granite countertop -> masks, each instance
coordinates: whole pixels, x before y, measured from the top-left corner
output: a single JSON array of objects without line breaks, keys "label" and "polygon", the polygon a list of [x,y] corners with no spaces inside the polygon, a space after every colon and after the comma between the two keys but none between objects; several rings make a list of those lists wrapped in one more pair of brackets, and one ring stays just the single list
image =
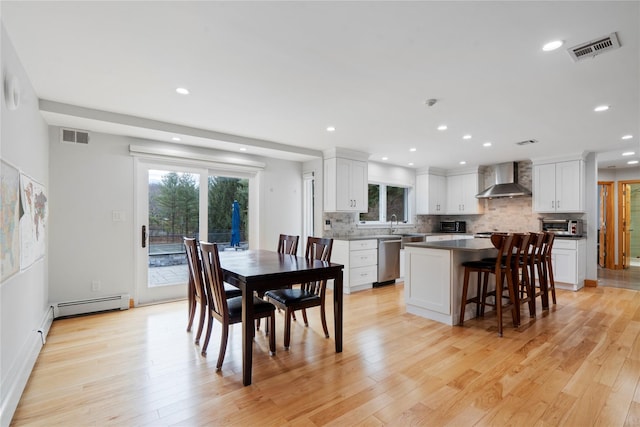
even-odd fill
[{"label": "granite countertop", "polygon": [[388,240],[391,239],[398,239],[405,235],[417,235],[426,236],[441,235],[462,234],[466,234],[470,235],[473,233],[453,233],[431,232],[412,232],[410,233],[387,234],[375,235],[351,235],[333,236],[332,238],[336,240],[354,241],[355,240],[382,239]]},{"label": "granite countertop", "polygon": [[405,243],[405,248],[424,248],[448,250],[475,251],[490,249],[495,249],[490,239],[463,239],[461,240],[450,240],[434,242]]}]

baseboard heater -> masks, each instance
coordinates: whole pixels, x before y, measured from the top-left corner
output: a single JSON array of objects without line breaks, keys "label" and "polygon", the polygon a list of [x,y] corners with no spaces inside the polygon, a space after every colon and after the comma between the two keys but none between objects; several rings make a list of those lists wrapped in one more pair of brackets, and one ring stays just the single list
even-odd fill
[{"label": "baseboard heater", "polygon": [[54,318],[69,316],[115,310],[125,310],[129,308],[130,294],[122,294],[120,295],[111,296],[82,300],[53,303],[54,314]]}]

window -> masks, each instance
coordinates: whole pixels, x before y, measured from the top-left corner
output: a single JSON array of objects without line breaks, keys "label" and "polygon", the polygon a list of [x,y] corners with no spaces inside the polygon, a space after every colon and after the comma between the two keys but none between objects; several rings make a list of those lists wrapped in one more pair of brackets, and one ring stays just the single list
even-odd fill
[{"label": "window", "polygon": [[408,201],[408,188],[388,185],[384,184],[368,184],[368,213],[360,213],[360,221],[369,223],[384,222],[391,221],[392,215],[396,215],[398,222],[409,222]]}]

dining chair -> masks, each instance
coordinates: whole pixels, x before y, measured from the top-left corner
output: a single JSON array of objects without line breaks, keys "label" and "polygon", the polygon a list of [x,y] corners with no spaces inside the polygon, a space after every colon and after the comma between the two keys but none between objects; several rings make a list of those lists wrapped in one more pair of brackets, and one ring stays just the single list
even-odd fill
[{"label": "dining chair", "polygon": [[[285,311],[284,349],[288,350],[290,345],[291,323],[293,313],[298,310],[302,310],[305,326],[309,327],[305,309],[308,308],[319,306],[322,325],[325,335],[328,339],[329,334],[326,322],[325,305],[326,279],[307,283],[302,283],[299,288],[270,290],[265,293],[266,298],[277,307]],[[329,238],[308,237],[305,254],[305,258],[310,261],[315,260],[330,262],[333,240]]]},{"label": "dining chair", "polygon": [[278,243],[277,252],[292,255],[297,255],[297,249],[299,240],[299,236],[295,235],[290,235],[280,234],[279,236]]},{"label": "dining chair", "polygon": [[[217,244],[206,242],[200,242],[200,249],[205,281],[205,290],[208,306],[208,324],[207,331],[201,354],[205,357],[215,318],[222,324],[221,340],[219,354],[216,366],[217,371],[221,369],[225,355],[230,325],[242,322],[242,296],[227,298],[224,289],[224,285]],[[271,331],[275,331],[275,308],[273,304],[253,296],[254,320],[265,317],[269,317]],[[273,332],[269,336],[270,355],[274,355],[276,351],[275,344],[275,333]]]},{"label": "dining chair", "polygon": [[[191,238],[183,237],[189,273],[188,288],[188,305],[189,309],[188,314],[189,318],[188,321],[187,332],[191,331],[196,310],[198,305],[200,306],[200,315],[195,340],[195,344],[199,344],[199,341],[204,324],[207,302],[202,273],[201,263],[199,258],[198,243],[195,238]],[[225,293],[227,298],[237,297],[243,295],[241,290],[227,283],[224,283]]]},{"label": "dining chair", "polygon": [[[282,254],[295,255],[297,254],[297,249],[299,240],[299,236],[295,235],[290,235],[280,234],[278,239],[277,252]],[[256,330],[260,330],[260,319],[256,319]],[[263,292],[258,292],[258,297],[264,298],[265,291],[261,291]],[[296,321],[295,314],[293,315],[293,320]],[[267,326],[266,332],[268,332],[268,324]],[[277,311],[280,311],[279,307]]]}]

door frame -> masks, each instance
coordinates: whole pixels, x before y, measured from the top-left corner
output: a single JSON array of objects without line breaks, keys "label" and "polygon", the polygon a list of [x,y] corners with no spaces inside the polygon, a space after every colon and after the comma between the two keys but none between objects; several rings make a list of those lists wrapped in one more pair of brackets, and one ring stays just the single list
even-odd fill
[{"label": "door frame", "polygon": [[[152,291],[143,290],[143,286],[148,287],[148,232],[149,228],[148,219],[148,170],[153,169],[164,169],[199,174],[199,188],[207,188],[208,170],[205,168],[178,161],[140,158],[136,158],[134,167],[135,187],[134,214],[135,218],[134,225],[135,247],[134,251],[135,275],[134,298],[134,306],[144,305],[187,298],[187,283],[163,286],[159,287]],[[199,228],[201,235],[206,235],[208,226],[206,217],[207,207],[207,191],[199,191]],[[142,225],[147,227],[147,236],[146,249],[142,249]]]},{"label": "door frame", "polygon": [[[604,219],[605,229],[604,239],[600,239],[600,248],[601,250],[604,243],[605,253],[605,263],[604,268],[611,269],[616,269],[615,256],[615,233],[614,210],[614,181],[598,181],[598,186],[601,187],[599,194],[599,198],[604,207],[605,219],[601,218],[602,209],[598,214],[598,225],[600,226]],[[598,257],[598,264],[600,264],[600,251]],[[603,197],[603,190],[604,192],[604,203],[602,203]]]},{"label": "door frame", "polygon": [[630,264],[630,259],[627,255],[630,251],[630,236],[626,229],[625,221],[630,212],[630,207],[625,202],[626,190],[630,188],[631,184],[640,184],[640,180],[623,180],[618,182],[618,219],[618,257],[619,261],[616,266],[617,269],[621,269],[628,268]]}]

